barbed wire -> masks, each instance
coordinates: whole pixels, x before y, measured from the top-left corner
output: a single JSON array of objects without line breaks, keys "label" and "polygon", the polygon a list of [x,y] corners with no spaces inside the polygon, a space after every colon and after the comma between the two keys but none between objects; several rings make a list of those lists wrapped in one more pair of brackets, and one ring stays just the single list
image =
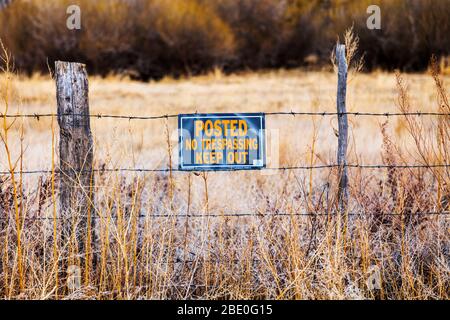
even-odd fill
[{"label": "barbed wire", "polygon": [[[263,171],[278,171],[301,170],[311,170],[328,169],[339,168],[362,169],[422,169],[445,168],[450,168],[450,164],[443,164],[423,165],[419,164],[407,165],[395,165],[375,164],[371,165],[353,164],[342,165],[334,164],[327,165],[305,166],[268,167],[268,168],[238,170],[232,168],[224,170],[210,170],[209,172],[252,171],[250,170]],[[197,170],[190,170],[175,168],[152,169],[146,168],[100,168],[102,169],[84,170],[72,170],[78,173],[109,173],[120,172],[143,173],[158,173],[181,172],[187,173],[198,172]],[[26,174],[24,175],[39,174],[52,174],[53,170],[23,170],[21,171],[0,171],[0,175],[10,175],[12,172],[15,175]],[[60,173],[60,170],[56,169],[55,173]]]},{"label": "barbed wire", "polygon": [[379,117],[412,116],[450,116],[450,113],[432,112],[422,112],[418,111],[414,112],[386,112],[382,113],[372,112],[346,112],[342,113],[338,112],[296,112],[292,111],[290,112],[267,112],[263,114],[268,115],[289,115],[294,116],[298,115],[315,116],[342,116],[346,115],[355,116],[370,116]]},{"label": "barbed wire", "polygon": [[[426,169],[437,168],[449,168],[450,164],[426,165],[394,165],[376,164],[370,165],[350,164],[344,165],[330,164],[328,165],[306,166],[295,166],[277,167],[261,168],[256,170],[278,171],[297,170],[307,170],[341,168],[374,169],[413,169],[422,168]],[[0,113],[0,117],[13,118],[34,118],[39,121],[40,118],[51,117],[59,117],[70,116],[96,118],[100,119],[105,118],[136,120],[149,120],[175,118],[178,117],[178,114],[172,114],[149,116],[135,116],[123,115],[101,114],[56,114],[52,113],[16,114],[16,115]],[[347,112],[343,113],[335,112],[297,112],[291,111],[289,112],[268,112],[263,114],[268,116],[277,115],[289,115],[294,116],[299,115],[322,116],[341,116],[345,115],[362,116],[377,116],[381,117],[402,116],[450,116],[450,113],[428,112],[409,112],[387,113],[361,112]],[[99,173],[114,172],[155,173],[180,172],[195,172],[195,170],[182,170],[178,168],[148,169],[150,168],[111,168],[105,169],[85,170],[88,172],[95,172]],[[12,172],[15,174],[51,174],[52,170],[24,170]],[[0,175],[4,175],[13,174],[10,171],[0,171]],[[226,170],[222,170],[219,172],[228,171],[239,171],[235,169],[231,168]],[[82,174],[83,170],[76,171]],[[214,172],[217,170],[211,170],[208,172]],[[57,169],[55,172],[60,173]]]},{"label": "barbed wire", "polygon": [[[177,214],[161,214],[139,215],[135,218],[144,219],[156,219],[160,218],[181,219],[236,218],[256,218],[311,217],[334,217],[340,214],[333,212],[306,212],[304,213],[274,213],[270,214],[258,213],[229,213]],[[312,170],[340,168],[367,169],[414,169],[449,168],[450,164],[435,164],[431,165],[413,164],[397,165],[375,164],[371,165],[351,164],[342,165],[334,164],[326,164],[314,166],[294,166],[262,168],[258,170],[284,171],[291,170]],[[340,117],[345,115],[352,116],[388,117],[411,116],[450,116],[450,113],[432,112],[396,112],[392,113],[386,112],[382,113],[368,112],[297,112],[291,111],[289,112],[267,112],[262,114],[269,116],[336,116]],[[31,114],[4,114],[0,113],[0,117],[7,118],[31,118],[38,121],[42,118],[57,117],[84,117],[102,119],[151,120],[177,118],[179,114],[172,114],[149,116],[116,115],[108,114],[55,114],[51,113]],[[430,212],[397,213],[399,212],[347,212],[342,214],[346,216],[369,217],[390,216],[407,217],[416,216],[450,216],[450,211]],[[190,173],[196,170],[182,170],[177,168],[150,169],[146,168],[103,168],[90,170],[79,170],[75,172],[94,172],[98,173],[117,172],[152,173],[185,172]],[[17,174],[43,174],[62,173],[58,170],[42,170],[0,171],[0,175]],[[22,221],[57,221],[72,220],[74,217],[24,217]],[[188,263],[207,262],[201,258],[184,260],[166,261],[166,263]],[[98,220],[119,219],[115,216],[106,217],[94,216],[93,219]],[[221,263],[221,259],[208,260],[208,263]],[[245,260],[239,259],[227,260],[228,262],[238,263]],[[250,259],[254,263],[261,263],[262,259]],[[0,217],[0,221],[9,221],[9,217]],[[286,261],[288,259],[277,259],[276,262]],[[209,172],[224,172],[213,170]],[[225,171],[237,171],[231,169]],[[87,218],[81,216],[80,219]]]},{"label": "barbed wire", "polygon": [[[352,116],[362,116],[385,117],[412,116],[450,116],[450,113],[436,112],[423,112],[419,111],[411,112],[346,112],[342,113],[338,112],[330,112],[326,111],[322,112],[306,112],[285,111],[281,112],[260,112],[267,116],[273,116],[277,115],[286,116],[341,116],[347,115]],[[95,114],[64,114],[44,113],[22,114],[4,114],[0,113],[0,117],[13,118],[33,118],[39,121],[41,118],[56,117],[64,117],[68,116],[73,117],[84,117],[102,119],[108,119],[141,120],[155,120],[162,119],[177,118],[179,114],[170,114],[149,116],[133,115],[124,115],[102,114],[101,113]]]},{"label": "barbed wire", "polygon": [[[250,218],[254,217],[261,218],[299,217],[329,217],[338,216],[339,214],[335,212],[326,213],[320,212],[315,213],[313,212],[308,212],[304,213],[270,213],[266,214],[262,213],[218,213],[210,214],[206,213],[196,214],[159,214],[139,215],[134,218],[146,218],[150,219],[167,218],[201,219],[214,218]],[[426,211],[424,212],[403,213],[401,212],[352,212],[342,213],[341,216],[373,217],[384,216],[396,216],[400,217],[402,216],[406,217],[417,216],[422,216],[426,215],[431,216],[443,216],[450,215],[450,211]],[[23,221],[60,221],[69,220],[71,221],[75,218],[71,217],[63,218],[65,217],[24,217]],[[118,216],[100,217],[102,216],[95,216],[91,219],[98,220],[118,219]],[[9,219],[6,217],[0,217],[0,220],[4,221]],[[86,218],[82,216],[77,216],[79,220]]]}]

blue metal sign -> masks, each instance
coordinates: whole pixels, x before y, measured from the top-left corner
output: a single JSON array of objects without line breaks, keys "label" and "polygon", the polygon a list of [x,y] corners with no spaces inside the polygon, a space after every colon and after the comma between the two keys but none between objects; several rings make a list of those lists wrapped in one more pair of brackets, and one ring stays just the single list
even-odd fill
[{"label": "blue metal sign", "polygon": [[251,170],[264,168],[266,164],[265,145],[265,115],[262,113],[241,113],[237,114],[186,114],[178,116],[179,144],[179,166],[180,170],[202,171],[217,170]]}]

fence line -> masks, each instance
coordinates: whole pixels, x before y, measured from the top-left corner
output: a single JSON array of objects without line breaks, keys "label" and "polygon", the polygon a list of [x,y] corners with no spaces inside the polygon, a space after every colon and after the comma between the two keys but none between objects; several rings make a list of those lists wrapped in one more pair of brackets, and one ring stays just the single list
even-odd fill
[{"label": "fence line", "polygon": [[[257,171],[278,171],[301,170],[309,170],[328,169],[345,167],[351,169],[422,169],[445,168],[450,168],[450,164],[424,165],[379,165],[381,164],[367,165],[352,164],[342,165],[332,164],[330,165],[306,166],[276,167],[262,168]],[[76,171],[87,173],[87,172],[102,173],[127,172],[136,173],[159,173],[180,172],[185,173],[196,172],[195,170],[189,171],[176,168],[151,169],[143,168],[108,168],[104,169],[82,170]],[[12,172],[16,175],[23,174],[27,175],[38,174],[50,174],[54,172],[51,170],[24,170]],[[223,171],[208,171],[211,172],[222,172],[245,171],[245,170],[228,169]],[[10,175],[11,171],[0,171],[0,175]],[[60,173],[60,170],[55,170],[55,173]]]},{"label": "fence line", "polygon": [[[392,112],[394,113],[386,112],[382,113],[370,112],[342,112],[344,113],[336,112],[297,112],[291,111],[289,112],[261,112],[268,116],[273,116],[277,115],[284,116],[342,116],[346,115],[353,116],[394,117],[403,116],[450,116],[450,113],[434,112]],[[170,114],[150,116],[115,115],[109,114],[91,114],[87,115],[83,114],[61,114],[59,115],[50,113],[17,114],[4,114],[0,113],[0,118],[35,118],[38,122],[41,118],[56,117],[84,117],[102,119],[106,119],[110,118],[113,119],[136,120],[153,120],[162,119],[177,118],[179,114]]]},{"label": "fence line", "polygon": [[[307,166],[273,167],[274,168],[262,168],[261,170],[281,171],[294,170],[309,170],[335,168],[380,169],[412,169],[423,168],[427,169],[436,168],[449,168],[450,164],[430,165],[391,165],[377,164],[369,165],[349,164],[345,165],[331,164],[329,165]],[[53,117],[84,117],[101,119],[105,119],[109,118],[114,119],[137,120],[151,120],[175,118],[178,117],[178,114],[172,114],[149,116],[133,116],[123,115],[101,114],[55,114],[51,113],[31,114],[4,114],[0,113],[0,117],[13,118],[32,118],[38,121],[42,118]],[[294,116],[298,115],[309,116],[345,116],[343,115],[360,116],[389,117],[404,116],[450,116],[450,113],[432,112],[408,112],[386,113],[362,112],[296,112],[292,111],[290,112],[269,112],[263,113],[267,116],[281,115],[282,116]],[[93,172],[125,172],[146,173],[185,172],[190,172],[176,168],[153,169],[145,168],[119,168],[117,169],[94,169]],[[25,170],[21,171],[15,171],[14,174],[48,174],[53,172],[50,170]],[[10,175],[11,171],[0,171],[0,175]],[[226,171],[236,171],[232,169]]]},{"label": "fence line", "polygon": [[[279,213],[273,214],[251,213],[235,213],[213,214],[172,214],[140,215],[135,218],[148,218],[152,219],[157,218],[200,218],[198,219],[207,218],[228,218],[232,217],[243,218],[251,217],[266,218],[291,217],[323,217],[336,216],[336,213],[324,213],[321,212],[317,213]],[[450,211],[442,211],[440,212],[422,212],[406,213],[384,212],[349,212],[345,215],[352,216],[365,217],[388,216],[405,216],[409,217],[414,216],[443,216],[450,215]],[[60,221],[73,219],[72,217],[68,218],[54,217],[25,217],[23,221]],[[92,218],[98,220],[104,219],[106,220],[110,218],[117,219],[117,216],[105,217],[96,216]],[[0,217],[1,222],[9,219],[6,217]]]},{"label": "fence line", "polygon": [[[27,118],[38,121],[43,118],[57,118],[60,129],[60,136],[75,129],[89,129],[82,132],[84,135],[79,140],[60,138],[60,145],[65,149],[60,153],[65,153],[67,161],[61,155],[59,168],[52,170],[17,170],[0,171],[0,176],[13,174],[57,174],[68,182],[60,188],[59,211],[57,217],[55,205],[54,217],[31,216],[21,218],[22,223],[26,221],[56,221],[60,222],[64,234],[75,234],[76,238],[87,240],[79,242],[78,252],[83,252],[87,248],[92,248],[91,254],[87,249],[85,259],[98,261],[98,242],[93,233],[99,221],[115,221],[120,218],[116,214],[104,217],[94,213],[95,185],[93,173],[123,172],[140,173],[165,173],[180,172],[189,173],[193,172],[170,167],[158,169],[144,168],[94,168],[90,159],[88,166],[84,166],[86,152],[92,152],[92,137],[90,131],[90,119],[101,119],[144,120],[173,119],[178,118],[179,114],[152,115],[154,116],[135,115],[93,114],[89,112],[86,66],[78,64],[59,63],[60,74],[57,80],[58,113],[0,114],[0,118],[22,119]],[[450,216],[450,211],[434,211],[405,213],[401,212],[351,211],[346,204],[338,210],[330,212],[272,212],[222,212],[217,210],[212,214],[184,211],[179,214],[168,213],[131,215],[124,219],[185,219],[187,225],[188,219],[233,218],[277,219],[299,217],[309,217],[313,219],[342,216],[352,216],[361,219],[367,219],[388,216],[401,218],[419,216]],[[365,117],[391,117],[428,116],[449,117],[450,113],[436,112],[347,112],[345,108],[338,108],[336,112],[297,112],[293,111],[259,112],[267,116],[298,116],[339,117],[339,134],[348,130],[346,116]],[[273,171],[337,169],[417,169],[450,168],[450,164],[349,164],[345,161],[340,162],[338,156],[338,164],[333,164],[268,167],[260,170]],[[79,176],[85,176],[85,181],[79,179],[82,186],[90,186],[88,196],[79,190],[76,181]],[[177,259],[166,263],[192,263],[206,260],[190,258],[186,260]],[[68,194],[67,198],[78,198],[83,206],[80,211],[75,201],[64,201],[64,190]],[[6,215],[0,217],[0,221],[7,221],[7,224],[14,223],[14,219]],[[221,258],[208,260],[212,263],[221,263]],[[72,212],[81,212],[75,222]],[[262,263],[262,259],[250,259],[256,263]],[[79,149],[78,140],[82,142],[83,151]],[[80,77],[83,81],[74,81],[73,77]],[[284,259],[271,259],[271,261],[289,261]],[[233,259],[228,261],[241,262],[243,259]],[[55,204],[54,196],[51,201],[46,203]],[[346,141],[344,133],[340,138]],[[79,95],[75,100],[74,95]],[[345,105],[345,94],[343,102]],[[237,171],[233,169],[227,171]]]},{"label": "fence line", "polygon": [[[80,118],[91,119],[89,118],[104,119],[143,120],[152,120],[176,118],[180,115],[176,114],[169,114],[149,116],[141,115],[93,114],[88,111],[87,89],[80,93],[86,96],[84,103],[75,112],[67,113],[63,111],[71,109],[59,108],[61,103],[63,107],[66,103],[73,106],[73,101],[65,99],[58,100],[58,114],[50,113],[6,114],[0,113],[0,118],[30,118],[38,121],[42,118],[58,118],[59,122],[72,120],[74,122]],[[347,112],[345,108],[337,108],[337,112],[330,112],[326,111],[320,112],[301,112],[291,111],[260,112],[266,116],[336,116],[340,119],[348,116],[363,117],[383,117],[387,118],[391,117],[426,116],[438,116],[449,117],[450,113],[436,112],[423,112],[419,111],[409,112]],[[344,163],[319,165],[311,166],[289,166],[262,168],[261,170],[272,171],[304,170],[337,169],[417,169],[449,168],[450,164],[406,164],[402,165],[370,164],[366,165],[360,164],[350,164]],[[148,173],[157,173],[180,172],[190,173],[191,171],[182,170],[178,168],[164,168],[160,169],[142,168],[95,168],[89,167],[88,170],[77,170],[77,174],[94,173],[121,172]],[[66,172],[62,167],[55,170],[31,170],[9,171],[0,171],[0,176],[12,174],[48,174]],[[219,215],[208,215],[208,217],[215,217],[232,216],[236,217],[265,216],[260,214],[223,214]],[[303,213],[301,214],[286,214],[268,215],[271,216],[311,216],[330,215],[327,213],[323,214],[311,213]],[[82,76],[87,77],[84,70],[84,65],[73,64],[84,72]],[[67,82],[68,88],[75,91],[80,89]],[[206,215],[184,215],[184,217],[203,217]],[[448,213],[436,212],[434,213],[415,213],[418,214],[450,214]],[[149,217],[171,217],[174,215],[161,215]],[[58,90],[58,93],[63,97],[64,90]],[[361,213],[347,213],[350,215],[361,215]],[[67,71],[62,70],[62,77]],[[72,64],[60,63],[66,65],[72,65]],[[232,169],[226,171],[237,171]],[[183,215],[179,215],[176,217],[183,217]],[[379,213],[372,213],[375,215]]]}]

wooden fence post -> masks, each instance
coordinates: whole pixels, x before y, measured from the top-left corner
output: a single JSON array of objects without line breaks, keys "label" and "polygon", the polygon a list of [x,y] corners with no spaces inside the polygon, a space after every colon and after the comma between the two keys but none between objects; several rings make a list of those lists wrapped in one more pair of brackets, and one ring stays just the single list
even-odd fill
[{"label": "wooden fence post", "polygon": [[77,264],[78,260],[73,257],[77,255],[84,258],[86,272],[90,268],[95,231],[95,222],[93,214],[93,207],[94,195],[93,188],[94,184],[93,167],[93,143],[90,125],[88,94],[88,79],[85,65],[76,63],[63,62],[57,61],[55,65],[55,72],[57,92],[57,104],[58,122],[60,129],[59,155],[60,159],[60,215],[62,226],[62,232],[61,236],[62,246],[68,245],[68,256],[69,260],[66,265]]},{"label": "wooden fence post", "polygon": [[338,144],[337,161],[339,166],[339,207],[341,211],[346,207],[348,200],[347,152],[348,142],[348,122],[346,106],[347,77],[348,71],[348,67],[346,57],[346,46],[338,44],[336,48],[336,58],[338,66],[338,77],[337,100],[338,124],[339,129],[338,136]]}]

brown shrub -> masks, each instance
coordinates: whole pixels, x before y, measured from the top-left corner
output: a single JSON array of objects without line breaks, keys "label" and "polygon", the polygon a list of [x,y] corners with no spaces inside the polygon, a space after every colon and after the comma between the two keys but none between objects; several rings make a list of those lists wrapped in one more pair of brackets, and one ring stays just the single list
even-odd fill
[{"label": "brown shrub", "polygon": [[16,0],[0,11],[0,37],[15,56],[18,67],[29,72],[47,70],[47,60],[51,63],[54,59],[75,60],[87,63],[91,70],[100,74],[127,72],[141,78],[160,78],[166,75],[196,74],[218,67],[228,71],[250,68],[254,69],[303,66],[305,56],[313,54],[328,62],[328,57],[337,36],[353,25],[360,39],[361,52],[366,54],[366,67],[373,68],[424,70],[432,54],[443,56],[450,54],[450,24],[448,20],[450,5],[449,1],[437,1],[381,0],[382,30],[368,30],[366,26],[367,8],[373,2],[368,0],[330,1],[282,0],[242,0],[236,1],[214,0],[176,0],[170,1],[156,0],[100,1],[78,0],[82,13],[82,30],[69,31],[66,27],[68,1]]}]

